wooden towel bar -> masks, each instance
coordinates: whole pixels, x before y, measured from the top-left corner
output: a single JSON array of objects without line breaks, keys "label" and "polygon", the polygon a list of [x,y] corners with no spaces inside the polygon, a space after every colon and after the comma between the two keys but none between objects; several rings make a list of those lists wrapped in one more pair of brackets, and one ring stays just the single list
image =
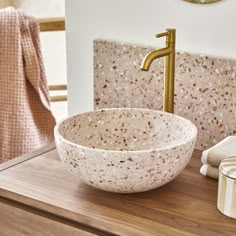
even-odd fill
[{"label": "wooden towel bar", "polygon": [[62,18],[44,18],[39,20],[40,22],[40,30],[41,32],[54,31],[64,31],[65,29],[65,18],[61,17]]}]

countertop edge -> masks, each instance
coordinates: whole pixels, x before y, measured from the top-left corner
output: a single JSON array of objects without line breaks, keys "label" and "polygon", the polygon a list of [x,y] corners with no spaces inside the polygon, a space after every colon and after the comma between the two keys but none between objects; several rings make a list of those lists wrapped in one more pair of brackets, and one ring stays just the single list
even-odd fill
[{"label": "countertop edge", "polygon": [[17,165],[29,160],[33,158],[43,154],[44,153],[48,152],[54,149],[55,149],[55,144],[54,142],[52,143],[47,145],[30,153],[25,154],[21,156],[15,158],[0,164],[0,172]]}]

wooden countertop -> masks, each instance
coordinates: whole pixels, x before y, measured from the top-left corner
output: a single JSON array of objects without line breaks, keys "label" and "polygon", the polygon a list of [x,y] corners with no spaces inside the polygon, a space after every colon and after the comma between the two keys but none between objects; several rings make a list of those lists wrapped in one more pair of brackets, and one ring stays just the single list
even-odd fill
[{"label": "wooden countertop", "polygon": [[38,209],[48,214],[68,220],[75,225],[79,224],[90,229],[96,230],[96,235],[117,235],[134,236],[159,235],[170,236],[184,235],[221,236],[236,235],[236,220],[228,218],[219,212],[216,207],[217,197],[217,181],[200,175],[199,173],[201,152],[196,150],[189,164],[182,174],[170,183],[157,189],[147,192],[135,194],[118,194],[110,193],[94,189],[80,182],[80,180],[76,179],[64,169],[59,159],[56,149],[51,145],[35,152],[31,155],[27,155],[0,165],[0,198],[4,201],[10,201],[31,207],[33,209]]}]

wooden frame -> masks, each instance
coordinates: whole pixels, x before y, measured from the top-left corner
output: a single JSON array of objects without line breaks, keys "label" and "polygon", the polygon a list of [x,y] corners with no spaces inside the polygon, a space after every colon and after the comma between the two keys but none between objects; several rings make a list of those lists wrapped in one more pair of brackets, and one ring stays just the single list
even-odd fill
[{"label": "wooden frame", "polygon": [[10,6],[13,6],[13,1],[11,0],[0,0],[0,9],[3,8]]},{"label": "wooden frame", "polygon": [[67,85],[66,84],[63,84],[59,85],[49,85],[49,90],[52,91],[63,90],[67,90]]},{"label": "wooden frame", "polygon": [[40,30],[41,32],[56,31],[65,31],[65,18],[61,17],[62,18],[46,18],[40,19]]},{"label": "wooden frame", "polygon": [[[65,18],[63,17],[59,18],[44,18],[39,20],[40,22],[40,31],[43,32],[63,31],[65,30]],[[67,85],[65,84],[59,84],[57,85],[49,85],[49,91],[55,91],[62,90],[66,91],[67,89]],[[59,95],[55,96],[50,96],[50,101],[52,102],[56,102],[67,101],[67,96],[65,95]]]}]

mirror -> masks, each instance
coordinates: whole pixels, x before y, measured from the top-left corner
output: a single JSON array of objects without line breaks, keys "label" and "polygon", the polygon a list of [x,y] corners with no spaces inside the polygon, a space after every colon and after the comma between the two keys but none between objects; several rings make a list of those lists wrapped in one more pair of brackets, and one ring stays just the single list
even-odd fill
[{"label": "mirror", "polygon": [[222,0],[182,0],[184,1],[192,3],[203,4],[214,3]]}]

